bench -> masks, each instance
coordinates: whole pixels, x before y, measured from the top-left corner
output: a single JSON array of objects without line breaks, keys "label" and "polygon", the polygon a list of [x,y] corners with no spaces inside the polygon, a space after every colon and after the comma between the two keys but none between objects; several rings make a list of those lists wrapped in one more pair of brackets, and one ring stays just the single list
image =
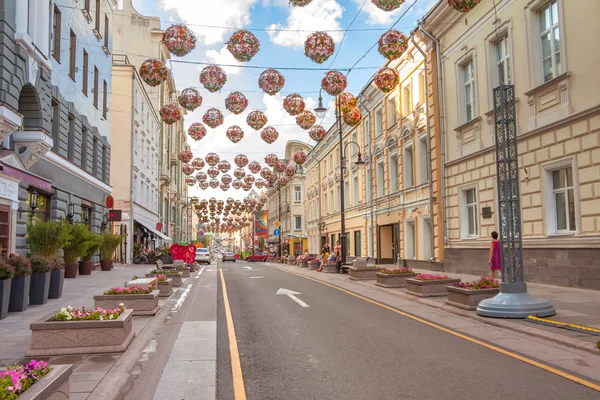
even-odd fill
[{"label": "bench", "polygon": [[155,262],[156,265],[158,269],[165,270],[173,270],[177,269],[171,264],[167,265],[161,260],[163,259],[157,259]]}]

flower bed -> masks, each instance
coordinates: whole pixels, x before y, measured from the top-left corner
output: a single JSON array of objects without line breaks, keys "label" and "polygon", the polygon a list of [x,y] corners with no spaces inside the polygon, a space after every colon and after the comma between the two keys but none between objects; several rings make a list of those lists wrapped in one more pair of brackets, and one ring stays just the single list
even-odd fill
[{"label": "flower bed", "polygon": [[[159,308],[158,303],[159,290],[157,290],[151,285],[146,287],[136,286],[121,288],[113,288],[107,291],[102,295],[94,296],[95,306],[98,309],[104,309],[113,310],[117,307],[125,308],[134,310],[133,315],[155,315]],[[111,314],[110,319],[113,319]]]},{"label": "flower bed", "polygon": [[382,269],[379,267],[370,266],[368,267],[353,267],[355,266],[349,268],[349,276],[351,280],[373,280],[377,278],[377,273]]},{"label": "flower bed", "polygon": [[[47,399],[51,400],[66,399],[70,398],[70,384],[69,379],[75,367],[69,363],[64,365],[56,365],[52,366],[49,372],[40,377],[40,373],[36,372],[39,379],[35,382],[26,390],[21,389],[22,394],[18,395],[18,400],[40,400]],[[0,399],[15,399],[17,395],[14,397],[8,392],[4,392],[0,382]]]},{"label": "flower bed", "polygon": [[406,279],[407,285],[407,293],[413,295],[420,297],[438,297],[447,295],[446,286],[461,282],[460,279],[450,278],[446,275],[430,274],[417,274],[415,278],[410,278]]},{"label": "flower bed", "polygon": [[125,287],[124,288],[118,287],[112,288],[104,292],[104,295],[131,295],[148,294],[155,290],[153,286],[151,285],[145,287],[141,286],[137,286]]},{"label": "flower bed", "polygon": [[171,279],[171,285],[174,286],[181,286],[183,282],[181,272],[170,271],[162,270],[154,270],[147,274],[146,273],[146,277],[152,277],[157,274],[164,274],[169,279]]},{"label": "flower bed", "polygon": [[4,371],[0,373],[0,399],[6,400],[15,399],[22,394],[51,371],[50,367],[46,362],[42,361],[31,360],[27,365],[20,365],[10,366]]},{"label": "flower bed", "polygon": [[177,266],[176,268],[178,273],[179,271],[182,275],[182,277],[190,277],[190,268],[185,266]]},{"label": "flower bed", "polygon": [[499,293],[499,284],[497,280],[494,280],[490,277],[481,277],[479,280],[471,282],[460,282],[447,287],[448,295],[447,304],[467,310],[476,310],[477,307],[480,301],[493,297]]},{"label": "flower bed", "polygon": [[126,350],[134,336],[132,325],[133,310],[121,308],[114,310],[93,309],[88,311],[84,309],[78,310],[68,307],[55,315],[44,318],[30,325],[31,333],[31,348],[26,352],[26,356],[45,356],[75,354],[106,353],[122,352]]},{"label": "flower bed", "polygon": [[387,269],[383,268],[376,274],[377,280],[376,285],[381,287],[390,288],[397,288],[406,287],[407,285],[406,278],[413,278],[418,275],[410,268]]}]

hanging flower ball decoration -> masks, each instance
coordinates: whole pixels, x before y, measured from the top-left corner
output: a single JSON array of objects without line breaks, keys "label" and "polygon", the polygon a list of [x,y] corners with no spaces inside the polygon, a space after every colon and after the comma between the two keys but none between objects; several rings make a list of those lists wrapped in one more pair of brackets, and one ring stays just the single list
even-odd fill
[{"label": "hanging flower ball decoration", "polygon": [[466,13],[473,9],[475,6],[479,4],[481,0],[448,0],[448,2],[449,6],[460,12]]},{"label": "hanging flower ball decoration", "polygon": [[282,173],[286,171],[287,165],[285,162],[286,161],[279,161],[273,166],[273,170],[278,173]]},{"label": "hanging flower ball decoration", "polygon": [[335,43],[331,36],[324,32],[315,32],[308,36],[305,42],[305,55],[313,61],[320,64],[324,62],[334,54],[335,50]]},{"label": "hanging flower ball decoration", "polygon": [[404,2],[404,0],[371,0],[371,1],[375,6],[384,11],[392,11],[400,7]]},{"label": "hanging flower ball decoration", "polygon": [[205,137],[207,132],[205,126],[201,123],[193,123],[188,129],[188,134],[193,140],[198,141]]},{"label": "hanging flower ball decoration", "polygon": [[311,3],[313,1],[311,0],[289,0],[290,4],[297,7],[303,7]]},{"label": "hanging flower ball decoration", "polygon": [[264,160],[267,165],[271,167],[273,167],[279,160],[278,156],[272,153],[264,157]]},{"label": "hanging flower ball decoration", "polygon": [[193,154],[191,151],[187,150],[182,150],[179,154],[178,158],[179,158],[180,161],[184,163],[188,163],[192,160],[193,156]]},{"label": "hanging flower ball decoration", "polygon": [[352,94],[347,92],[342,92],[338,97],[340,111],[343,113],[349,112],[351,109],[355,108],[357,104],[357,100],[356,99]]},{"label": "hanging flower ball decoration", "polygon": [[200,77],[200,81],[205,88],[212,93],[220,90],[224,86],[227,81],[227,75],[223,69],[215,65],[211,65],[204,68],[201,72]]},{"label": "hanging flower ball decoration", "polygon": [[243,190],[246,191],[250,191],[252,189],[252,185],[250,185],[244,184],[242,187]]},{"label": "hanging flower ball decoration", "polygon": [[307,158],[306,153],[302,151],[298,151],[294,153],[293,158],[295,163],[299,165],[303,165],[306,162]]},{"label": "hanging flower ball decoration", "polygon": [[309,135],[314,141],[319,142],[326,136],[327,132],[325,128],[320,125],[314,125],[309,131]]},{"label": "hanging flower ball decoration", "polygon": [[207,174],[203,172],[198,172],[195,176],[198,182],[203,182],[207,180]]},{"label": "hanging flower ball decoration", "polygon": [[408,45],[408,40],[405,35],[401,32],[397,30],[390,30],[382,34],[378,42],[378,50],[380,54],[384,57],[389,60],[394,60],[400,58],[404,53],[407,49]]},{"label": "hanging flower ball decoration", "polygon": [[204,123],[213,129],[223,124],[224,120],[223,114],[218,109],[214,108],[209,108],[205,113],[202,118]]},{"label": "hanging flower ball decoration", "polygon": [[204,190],[208,189],[209,185],[209,183],[205,181],[199,183],[199,187],[203,190]]},{"label": "hanging flower ball decoration", "polygon": [[263,179],[268,180],[272,175],[272,170],[266,167],[261,169],[260,174]]},{"label": "hanging flower ball decoration", "polygon": [[201,106],[203,99],[197,90],[193,88],[187,88],[183,90],[178,98],[178,101],[181,107],[185,108],[186,110],[193,111],[197,108]]},{"label": "hanging flower ball decoration", "polygon": [[387,67],[382,67],[377,73],[374,78],[374,82],[377,87],[384,93],[388,93],[394,90],[398,86],[399,82],[399,76],[398,72],[394,69]]},{"label": "hanging flower ball decoration", "polygon": [[273,183],[277,183],[278,181],[278,176],[274,174],[272,174],[269,178],[269,182]]},{"label": "hanging flower ball decoration", "polygon": [[219,163],[220,159],[220,157],[215,153],[208,153],[205,158],[206,162],[209,166],[215,166]]},{"label": "hanging flower ball decoration", "polygon": [[150,86],[154,87],[158,86],[167,80],[169,72],[169,70],[160,60],[154,59],[149,59],[142,64],[139,70],[140,77]]},{"label": "hanging flower ball decoration", "polygon": [[231,165],[228,161],[224,160],[223,160],[219,162],[217,166],[218,170],[223,173],[227,172],[231,169]]},{"label": "hanging flower ball decoration", "polygon": [[170,125],[180,120],[181,114],[177,105],[173,104],[168,104],[160,108],[160,112],[161,118],[165,123]]},{"label": "hanging flower ball decoration", "polygon": [[214,178],[210,180],[209,185],[211,188],[215,189],[219,187],[220,183],[218,179],[214,179]]},{"label": "hanging flower ball decoration", "polygon": [[220,171],[215,167],[210,167],[207,171],[208,176],[212,177],[210,178],[215,178],[219,175]]},{"label": "hanging flower ball decoration", "polygon": [[195,169],[196,170],[201,170],[203,167],[204,169],[205,164],[204,160],[201,158],[196,158],[192,160],[192,165]]},{"label": "hanging flower ball decoration", "polygon": [[244,94],[238,91],[236,91],[229,94],[225,101],[225,105],[227,109],[234,114],[238,115],[245,111],[248,105],[248,101]]},{"label": "hanging flower ball decoration", "polygon": [[255,161],[248,163],[248,169],[254,174],[256,174],[260,172],[262,167],[261,166],[259,162]]},{"label": "hanging flower ball decoration", "polygon": [[226,199],[227,206],[228,205],[233,205],[235,201],[232,197],[230,197]]},{"label": "hanging flower ball decoration", "polygon": [[326,91],[329,95],[334,96],[340,95],[347,87],[347,78],[343,73],[338,71],[333,70],[325,73],[321,83],[322,89]]},{"label": "hanging flower ball decoration", "polygon": [[296,167],[292,166],[287,166],[285,172],[286,175],[291,177],[295,175],[296,173]]},{"label": "hanging flower ball decoration", "polygon": [[279,178],[279,184],[282,186],[286,186],[290,181],[290,177],[286,176],[283,176]]},{"label": "hanging flower ball decoration", "polygon": [[244,169],[242,168],[238,168],[234,170],[234,177],[237,179],[242,179],[245,177],[246,173]]},{"label": "hanging flower ball decoration", "polygon": [[234,162],[239,168],[241,168],[245,167],[248,163],[249,161],[247,156],[243,154],[240,154],[236,156],[235,155]]},{"label": "hanging flower ball decoration", "polygon": [[316,116],[310,111],[304,111],[297,116],[296,117],[296,121],[297,125],[306,130],[310,129],[316,122]]},{"label": "hanging flower ball decoration", "polygon": [[248,62],[255,56],[260,49],[260,43],[254,34],[246,30],[238,30],[233,33],[229,40],[226,44],[227,48],[236,60],[240,62]]},{"label": "hanging flower ball decoration", "polygon": [[221,176],[221,182],[228,185],[232,183],[233,179],[232,178],[229,174],[225,174]]},{"label": "hanging flower ball decoration", "polygon": [[195,170],[194,169],[190,164],[184,164],[182,167],[182,172],[186,175],[188,176],[194,173]]},{"label": "hanging flower ball decoration", "polygon": [[276,141],[279,135],[276,129],[270,126],[268,126],[261,131],[261,137],[266,143],[271,144]]},{"label": "hanging flower ball decoration", "polygon": [[246,175],[243,180],[244,184],[248,185],[252,185],[255,181],[255,177],[252,175]]},{"label": "hanging flower ball decoration", "polygon": [[260,189],[264,188],[265,184],[265,181],[262,179],[256,179],[254,185],[259,189]]},{"label": "hanging flower ball decoration", "polygon": [[242,181],[238,179],[238,180],[233,181],[232,184],[233,188],[236,189],[240,189],[242,187],[243,183]]},{"label": "hanging flower ball decoration", "polygon": [[162,42],[172,55],[182,57],[188,54],[195,49],[197,40],[192,31],[187,26],[180,24],[173,24],[163,32]]},{"label": "hanging flower ball decoration", "polygon": [[285,82],[285,78],[281,73],[274,69],[267,69],[261,73],[258,82],[260,88],[266,93],[270,95],[274,95],[278,93],[284,86]]},{"label": "hanging flower ball decoration", "polygon": [[188,176],[186,179],[186,184],[189,186],[194,186],[197,182],[195,178],[191,176]]},{"label": "hanging flower ball decoration", "polygon": [[304,100],[300,94],[294,93],[295,94],[290,94],[285,97],[283,101],[283,106],[287,113],[292,116],[296,116],[305,110],[305,104]]},{"label": "hanging flower ball decoration", "polygon": [[230,185],[229,184],[221,183],[220,186],[221,190],[226,191],[230,189]]},{"label": "hanging flower ball decoration", "polygon": [[231,142],[236,143],[240,141],[244,136],[244,132],[243,131],[239,126],[235,125],[230,127],[229,127],[226,132],[226,136],[228,137]]},{"label": "hanging flower ball decoration", "polygon": [[353,127],[357,126],[361,121],[362,119],[362,115],[361,111],[357,108],[355,108],[348,112],[343,114],[343,118],[345,123],[350,126]]},{"label": "hanging flower ball decoration", "polygon": [[262,112],[260,111],[253,111],[248,114],[246,122],[252,128],[256,130],[260,130],[261,129],[267,124],[268,120],[267,116]]}]

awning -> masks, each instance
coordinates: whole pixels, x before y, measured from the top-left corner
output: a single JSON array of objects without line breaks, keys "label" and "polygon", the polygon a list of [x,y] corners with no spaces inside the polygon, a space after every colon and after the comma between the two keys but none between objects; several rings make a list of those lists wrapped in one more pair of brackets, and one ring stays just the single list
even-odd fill
[{"label": "awning", "polygon": [[172,239],[161,232],[137,220],[135,220],[135,222],[141,225],[149,231],[155,235],[168,242],[170,242],[173,240]]}]

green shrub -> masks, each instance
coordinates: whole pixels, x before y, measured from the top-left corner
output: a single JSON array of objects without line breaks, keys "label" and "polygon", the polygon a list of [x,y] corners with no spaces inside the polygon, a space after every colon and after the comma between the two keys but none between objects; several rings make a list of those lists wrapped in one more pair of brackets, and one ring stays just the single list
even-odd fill
[{"label": "green shrub", "polygon": [[47,258],[39,255],[34,255],[29,259],[31,267],[32,273],[35,274],[42,273],[46,273],[51,271],[51,267],[49,262]]},{"label": "green shrub", "polygon": [[61,257],[52,257],[47,259],[50,266],[51,270],[61,270],[65,268],[65,263],[63,258]]},{"label": "green shrub", "polygon": [[15,271],[13,267],[8,264],[4,262],[0,261],[0,280],[5,280],[10,279],[14,277]]},{"label": "green shrub", "polygon": [[17,254],[11,254],[8,259],[7,263],[14,268],[14,277],[16,278],[31,275],[32,271],[31,265],[29,259],[22,257]]},{"label": "green shrub", "polygon": [[100,247],[101,256],[103,260],[112,260],[114,252],[121,243],[123,239],[123,235],[119,235],[113,234],[109,232],[103,232],[102,235],[102,243]]},{"label": "green shrub", "polygon": [[46,257],[53,257],[57,251],[69,243],[69,224],[65,221],[45,221],[37,220],[29,229],[28,236],[32,254],[45,256]]},{"label": "green shrub", "polygon": [[63,248],[65,263],[69,264],[74,263],[87,252],[92,235],[89,231],[87,225],[76,223],[68,225],[67,229],[68,235],[68,242],[61,248]]},{"label": "green shrub", "polygon": [[101,246],[103,241],[103,237],[98,234],[92,234],[89,239],[87,251],[82,256],[82,261],[86,262],[90,262],[91,260],[96,254],[99,250]]}]

